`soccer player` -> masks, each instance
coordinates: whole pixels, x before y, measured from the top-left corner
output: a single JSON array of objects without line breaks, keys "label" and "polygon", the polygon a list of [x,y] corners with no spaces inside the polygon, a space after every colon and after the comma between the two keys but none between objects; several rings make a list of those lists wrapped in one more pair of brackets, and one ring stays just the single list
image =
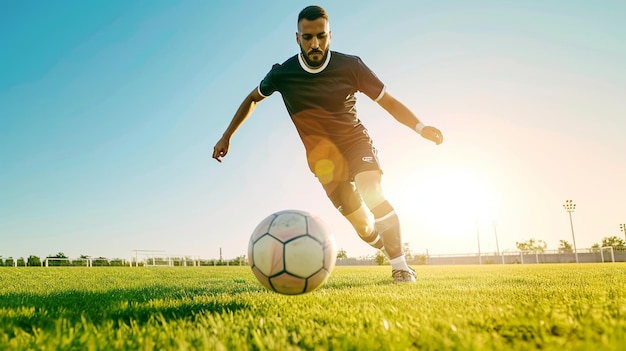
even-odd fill
[{"label": "soccer player", "polygon": [[307,6],[298,15],[296,41],[300,48],[300,53],[288,59],[282,64],[275,64],[269,72],[242,102],[220,140],[215,145],[212,157],[220,162],[228,152],[232,135],[250,115],[258,103],[276,91],[280,92],[288,112],[305,147],[309,168],[318,179],[332,203],[352,225],[361,239],[373,247],[384,251],[389,258],[392,268],[392,277],[395,282],[416,282],[416,273],[407,264],[403,254],[399,219],[390,203],[386,200],[381,187],[381,170],[375,149],[365,127],[357,117],[355,92],[361,92],[376,102],[399,122],[414,130],[423,137],[437,144],[444,140],[438,128],[424,125],[410,110],[387,91],[385,86],[359,57],[330,51],[331,34],[327,12],[319,6]]}]

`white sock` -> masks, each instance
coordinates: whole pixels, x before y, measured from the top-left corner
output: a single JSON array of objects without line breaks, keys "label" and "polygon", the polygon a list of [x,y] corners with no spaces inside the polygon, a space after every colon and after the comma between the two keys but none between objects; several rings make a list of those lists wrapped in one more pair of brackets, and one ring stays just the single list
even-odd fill
[{"label": "white sock", "polygon": [[399,270],[410,271],[410,269],[407,264],[404,256],[402,255],[398,257],[390,260],[391,266],[392,266],[392,270]]}]

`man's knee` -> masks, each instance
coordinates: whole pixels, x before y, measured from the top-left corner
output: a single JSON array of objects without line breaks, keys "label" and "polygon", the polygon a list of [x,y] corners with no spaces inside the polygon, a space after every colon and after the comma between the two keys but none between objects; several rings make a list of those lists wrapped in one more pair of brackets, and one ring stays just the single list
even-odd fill
[{"label": "man's knee", "polygon": [[344,215],[346,219],[350,222],[357,232],[360,237],[365,238],[369,236],[374,230],[374,218],[372,213],[364,206],[360,206],[360,207],[351,213]]},{"label": "man's knee", "polygon": [[325,187],[327,194],[329,198],[333,204],[339,211],[339,212],[345,216],[354,212],[358,210],[361,205],[361,199],[352,183],[347,181],[337,183],[334,188],[330,191]]},{"label": "man's knee", "polygon": [[355,183],[358,192],[368,208],[372,209],[386,201],[381,185],[381,175],[380,171],[367,171],[356,174],[355,178]]}]

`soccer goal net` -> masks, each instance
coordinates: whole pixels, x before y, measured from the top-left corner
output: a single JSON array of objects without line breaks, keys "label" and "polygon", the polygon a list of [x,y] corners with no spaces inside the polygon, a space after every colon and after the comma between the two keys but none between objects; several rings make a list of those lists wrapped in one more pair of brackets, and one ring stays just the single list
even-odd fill
[{"label": "soccer goal net", "polygon": [[45,257],[41,265],[45,267],[68,266],[75,266],[92,267],[92,261],[90,257],[82,258],[71,259],[66,257]]},{"label": "soccer goal net", "polygon": [[164,250],[133,250],[131,253],[130,267],[137,267],[141,266],[148,267],[161,267],[184,266],[199,266],[200,260],[198,256],[184,255],[177,255],[169,253]]}]

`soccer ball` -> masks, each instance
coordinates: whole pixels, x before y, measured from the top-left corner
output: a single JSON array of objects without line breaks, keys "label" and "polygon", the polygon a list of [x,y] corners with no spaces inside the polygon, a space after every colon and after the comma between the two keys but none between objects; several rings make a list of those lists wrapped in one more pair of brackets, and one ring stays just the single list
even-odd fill
[{"label": "soccer ball", "polygon": [[264,219],[256,228],[250,238],[248,250],[248,260],[254,274],[259,281],[270,290],[287,295],[295,295],[309,292],[323,285],[334,268],[336,260],[337,250],[333,235],[326,224],[318,217],[308,212],[297,210],[285,210],[273,214]]}]

